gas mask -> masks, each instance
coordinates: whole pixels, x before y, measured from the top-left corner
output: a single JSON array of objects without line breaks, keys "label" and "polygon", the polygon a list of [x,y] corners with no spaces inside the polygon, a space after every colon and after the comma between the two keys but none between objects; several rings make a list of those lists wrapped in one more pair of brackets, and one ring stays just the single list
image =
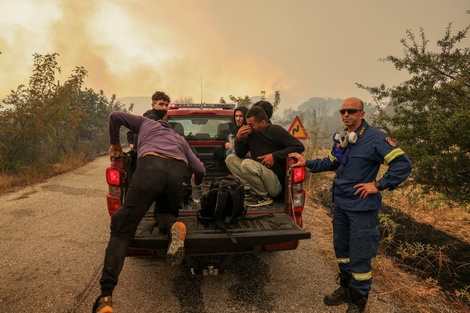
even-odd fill
[{"label": "gas mask", "polygon": [[347,147],[348,143],[351,144],[355,144],[357,141],[357,135],[355,132],[341,131],[343,132],[338,132],[333,135],[333,141],[337,143],[340,143],[341,147],[343,148]]}]

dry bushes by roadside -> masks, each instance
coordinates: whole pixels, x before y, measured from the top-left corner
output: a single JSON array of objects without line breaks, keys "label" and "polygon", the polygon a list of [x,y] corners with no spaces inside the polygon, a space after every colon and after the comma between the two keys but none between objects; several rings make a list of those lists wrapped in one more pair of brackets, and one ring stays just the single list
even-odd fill
[{"label": "dry bushes by roadside", "polygon": [[85,153],[73,156],[69,156],[60,163],[52,165],[34,165],[17,172],[12,172],[0,173],[0,192],[3,193],[12,191],[17,188],[39,183],[48,178],[64,173],[82,166],[91,160],[89,158]]}]

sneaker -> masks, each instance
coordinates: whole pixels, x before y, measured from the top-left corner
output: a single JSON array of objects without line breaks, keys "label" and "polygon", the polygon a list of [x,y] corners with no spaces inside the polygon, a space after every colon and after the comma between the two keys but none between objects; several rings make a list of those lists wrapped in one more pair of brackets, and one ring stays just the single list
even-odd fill
[{"label": "sneaker", "polygon": [[102,296],[98,297],[93,306],[93,313],[113,313],[113,306],[112,297],[110,296]]},{"label": "sneaker", "polygon": [[245,201],[253,198],[257,195],[255,194],[250,190],[246,190],[245,189],[244,196]]},{"label": "sneaker", "polygon": [[246,205],[252,207],[257,207],[269,205],[273,203],[273,201],[270,197],[266,196],[262,196],[256,195],[252,198],[245,201],[245,203]]},{"label": "sneaker", "polygon": [[171,226],[171,231],[169,235],[170,237],[170,241],[167,252],[167,262],[173,267],[179,265],[183,261],[184,257],[184,242],[186,235],[186,227],[184,223],[180,222],[176,222]]}]

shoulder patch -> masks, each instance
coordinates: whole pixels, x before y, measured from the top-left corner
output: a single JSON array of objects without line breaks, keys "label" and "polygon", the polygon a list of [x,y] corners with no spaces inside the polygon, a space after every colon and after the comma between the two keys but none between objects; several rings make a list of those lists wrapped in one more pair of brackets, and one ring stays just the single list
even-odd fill
[{"label": "shoulder patch", "polygon": [[396,147],[397,145],[398,144],[394,141],[393,141],[391,137],[386,137],[385,140],[391,147]]}]

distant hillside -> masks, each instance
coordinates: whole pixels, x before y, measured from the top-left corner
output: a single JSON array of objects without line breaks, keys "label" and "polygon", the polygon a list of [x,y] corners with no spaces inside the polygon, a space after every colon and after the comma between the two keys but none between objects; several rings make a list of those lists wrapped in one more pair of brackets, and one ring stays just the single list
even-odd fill
[{"label": "distant hillside", "polygon": [[336,115],[337,111],[341,106],[343,99],[335,98],[337,99],[329,98],[313,97],[301,104],[297,109],[302,112],[307,112],[314,109],[314,110],[321,111],[327,116]]},{"label": "distant hillside", "polygon": [[138,115],[143,115],[144,112],[150,109],[151,109],[151,98],[148,96],[138,96],[132,97],[126,97],[118,98],[117,100],[126,105],[128,109],[132,103],[133,105],[134,103],[132,113]]}]

